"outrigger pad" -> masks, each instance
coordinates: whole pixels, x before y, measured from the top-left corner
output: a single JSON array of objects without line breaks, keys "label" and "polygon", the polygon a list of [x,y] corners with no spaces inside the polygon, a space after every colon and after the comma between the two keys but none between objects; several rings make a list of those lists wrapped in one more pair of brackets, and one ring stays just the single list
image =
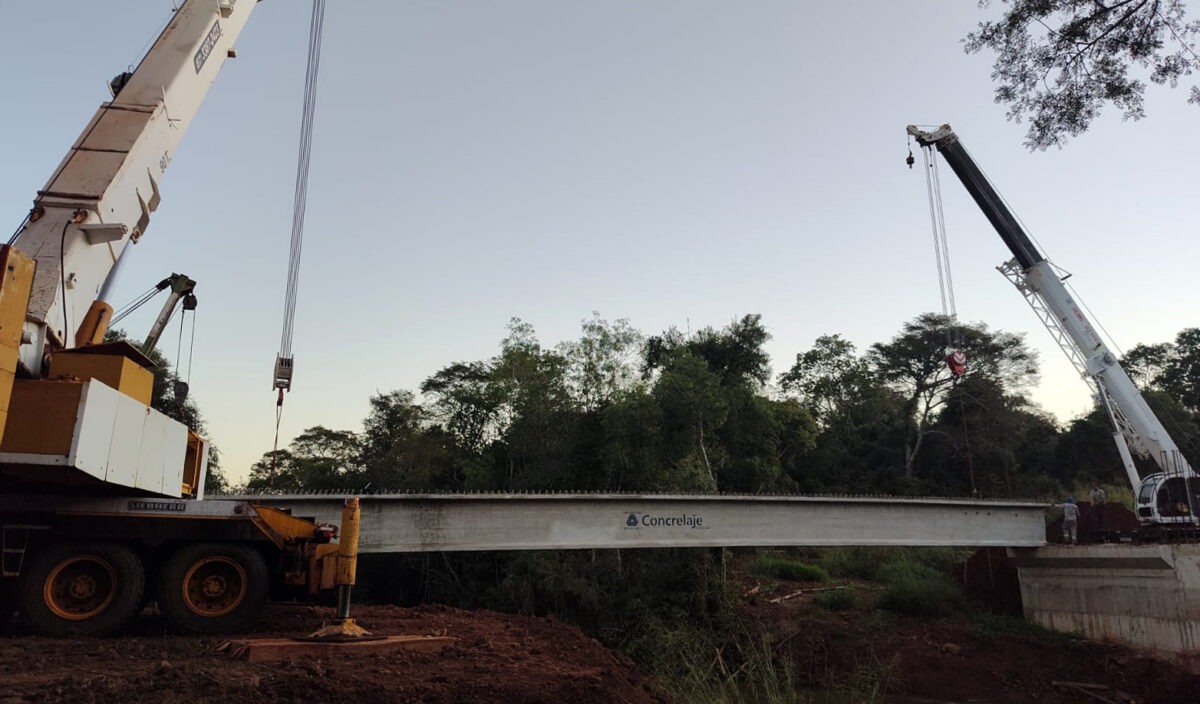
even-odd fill
[{"label": "outrigger pad", "polygon": [[324,655],[340,651],[357,653],[368,652],[387,652],[401,650],[414,652],[437,653],[457,642],[457,638],[442,636],[388,636],[384,637],[339,641],[309,641],[290,638],[274,638],[231,641],[217,649],[228,651],[233,658],[253,662],[277,661],[304,655]]}]

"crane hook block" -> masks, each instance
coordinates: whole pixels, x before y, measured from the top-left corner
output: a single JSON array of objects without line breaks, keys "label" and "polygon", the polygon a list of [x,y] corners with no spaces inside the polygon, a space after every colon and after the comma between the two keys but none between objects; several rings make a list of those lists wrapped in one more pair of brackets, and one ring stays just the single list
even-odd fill
[{"label": "crane hook block", "polygon": [[911,171],[915,163],[915,159],[910,149],[906,158],[905,162],[908,166]]},{"label": "crane hook block", "polygon": [[282,392],[284,390],[290,390],[291,381],[293,372],[293,357],[283,357],[277,355],[274,370],[274,384],[273,388],[278,389]]},{"label": "crane hook block", "polygon": [[966,371],[967,358],[965,352],[961,350],[953,350],[945,359],[953,377],[956,378],[961,377]]}]

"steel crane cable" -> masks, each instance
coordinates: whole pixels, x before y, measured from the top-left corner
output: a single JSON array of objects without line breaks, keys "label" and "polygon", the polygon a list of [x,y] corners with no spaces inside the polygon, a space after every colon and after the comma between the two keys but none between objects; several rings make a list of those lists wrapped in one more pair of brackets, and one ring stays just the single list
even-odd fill
[{"label": "steel crane cable", "polygon": [[[954,291],[939,172],[937,166],[938,158],[931,145],[922,148],[927,188],[927,198],[929,207],[943,316],[947,319],[946,338],[947,348],[952,349],[957,346],[953,337],[957,319],[956,301]],[[978,496],[972,450],[970,444],[965,401],[967,393],[960,389],[959,397],[964,449],[967,462],[969,482],[972,496]],[[957,387],[961,372],[954,372],[953,386]],[[950,355],[961,355],[961,350],[953,350]]]},{"label": "steel crane cable", "polygon": [[162,290],[155,286],[144,292],[134,299],[117,310],[109,324],[110,327],[114,326],[156,296]]},{"label": "steel crane cable", "polygon": [[[284,318],[280,349],[276,362],[275,387],[278,391],[274,440],[272,454],[270,485],[274,482],[284,391],[290,388],[294,320],[297,297],[300,261],[302,248],[312,141],[312,131],[315,112],[317,79],[319,70],[325,7],[325,0],[314,0],[312,6],[298,157],[295,188],[287,283],[284,305]],[[286,382],[280,382],[279,371],[281,362],[286,363],[288,377]]]},{"label": "steel crane cable", "polygon": [[943,315],[950,319],[956,319],[956,310],[945,225],[940,183],[937,172],[937,158],[932,153],[932,147],[923,147],[922,152],[924,161],[928,203],[930,211],[931,230],[933,237],[940,295]]},{"label": "steel crane cable", "polygon": [[295,188],[287,284],[284,307],[284,319],[279,356],[290,360],[292,353],[294,318],[298,287],[299,269],[302,248],[312,139],[312,131],[316,100],[316,90],[324,17],[325,0],[314,0],[311,20],[299,149]]}]

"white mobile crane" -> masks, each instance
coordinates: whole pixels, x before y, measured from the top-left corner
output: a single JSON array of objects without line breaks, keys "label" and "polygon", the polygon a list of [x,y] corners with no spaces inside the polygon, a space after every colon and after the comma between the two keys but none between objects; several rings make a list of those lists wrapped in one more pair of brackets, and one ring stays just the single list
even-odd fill
[{"label": "white mobile crane", "polygon": [[[174,152],[225,60],[235,56],[234,43],[256,4],[256,0],[188,0],[181,5],[136,69],[111,81],[112,101],[103,103],[34,200],[34,207],[0,252],[0,599],[23,610],[34,629],[54,635],[98,635],[121,628],[147,600],[155,599],[169,626],[180,630],[210,632],[242,629],[252,623],[270,593],[309,592],[346,585],[346,561],[336,555],[332,528],[257,503],[202,499],[208,454],[205,441],[182,424],[150,407],[153,379],[150,360],[129,342],[102,343],[113,313],[107,299],[119,260],[145,232],[160,201],[160,185]],[[190,291],[191,280],[181,277],[163,314]],[[162,332],[157,322],[151,338]]]},{"label": "white mobile crane", "polygon": [[[940,153],[1013,254],[1013,259],[998,268],[1019,290],[1080,373],[1096,386],[1097,396],[1114,427],[1113,437],[1130,483],[1137,493],[1137,516],[1144,527],[1195,530],[1200,524],[1196,513],[1200,508],[1200,481],[1179,448],[1096,331],[1049,261],[1041,254],[948,125],[944,125],[930,132],[911,125],[906,130],[922,148]],[[1132,454],[1153,460],[1160,470],[1140,479]]]}]

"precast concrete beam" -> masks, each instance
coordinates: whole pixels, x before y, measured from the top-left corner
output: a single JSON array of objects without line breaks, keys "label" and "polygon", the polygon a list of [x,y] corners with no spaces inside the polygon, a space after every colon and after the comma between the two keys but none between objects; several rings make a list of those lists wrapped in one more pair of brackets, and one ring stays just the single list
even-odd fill
[{"label": "precast concrete beam", "polygon": [[[929,498],[821,497],[783,496],[571,494],[457,494],[364,495],[361,499],[360,553],[568,549],[761,546],[981,546],[1032,547],[1044,545],[1044,503]],[[290,510],[295,515],[337,524],[345,495],[247,496],[232,497]]]}]

